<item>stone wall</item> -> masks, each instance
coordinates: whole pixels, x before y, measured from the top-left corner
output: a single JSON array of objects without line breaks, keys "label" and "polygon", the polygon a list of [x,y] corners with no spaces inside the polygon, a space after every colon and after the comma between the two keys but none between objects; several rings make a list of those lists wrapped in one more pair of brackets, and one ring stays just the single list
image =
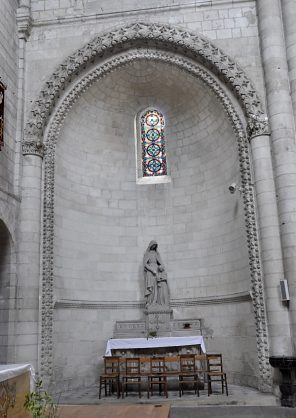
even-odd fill
[{"label": "stone wall", "polygon": [[10,235],[4,223],[0,219],[0,293],[0,363],[5,363],[13,358],[11,351],[12,350],[11,343],[11,335],[13,323],[11,316],[10,308],[12,303],[12,291],[15,278],[14,275],[14,255]]},{"label": "stone wall", "polygon": [[[75,104],[66,119],[56,149],[54,272],[55,284],[55,301],[65,300],[90,302],[105,301],[113,302],[115,309],[111,311],[82,311],[57,309],[55,317],[54,365],[57,374],[54,379],[64,383],[65,387],[95,380],[98,370],[90,365],[98,365],[100,356],[104,354],[106,340],[113,335],[115,320],[141,319],[143,315],[140,310],[116,309],[125,302],[139,302],[143,300],[144,288],[142,266],[143,254],[150,240],[157,239],[160,252],[168,273],[171,295],[174,300],[205,297],[211,298],[248,291],[250,287],[249,271],[241,195],[230,195],[228,187],[231,182],[240,182],[236,139],[222,107],[200,81],[169,65],[142,61],[118,70],[92,86]],[[237,361],[232,363],[229,356],[228,368],[233,380],[256,385],[256,350],[252,311],[247,303],[242,310],[240,305],[198,308],[177,308],[175,314],[179,318],[198,317],[206,318],[207,326],[212,330],[213,338],[209,345],[210,350],[228,354],[227,348],[231,345]],[[171,183],[145,186],[136,183],[136,166],[134,120],[137,113],[151,104],[158,108],[165,114],[168,164]],[[247,311],[250,318],[240,332]],[[249,372],[243,377],[245,367]]]},{"label": "stone wall", "polygon": [[18,63],[17,59],[18,43],[17,30],[15,17],[18,1],[13,0],[2,4],[0,16],[0,76],[1,80],[7,88],[5,92],[4,127],[4,145],[0,152],[0,245],[1,249],[0,264],[0,350],[1,354],[0,358],[0,362],[15,362],[13,342],[14,326],[14,318],[13,309],[15,301],[16,272],[15,271],[15,232],[19,202],[18,191],[15,186],[15,174],[19,167],[15,165],[17,160],[16,153],[17,99],[18,77]]},{"label": "stone wall", "polygon": [[0,219],[3,218],[11,233],[14,229],[14,219],[15,213],[12,208],[16,205],[13,200],[14,188],[15,152],[16,122],[17,112],[17,103],[18,71],[17,52],[18,44],[17,31],[15,17],[17,6],[17,0],[4,3],[0,18],[0,77],[2,82],[6,85],[7,89],[5,92],[5,111],[4,140],[5,144],[0,153],[0,194],[1,198],[0,213]]}]

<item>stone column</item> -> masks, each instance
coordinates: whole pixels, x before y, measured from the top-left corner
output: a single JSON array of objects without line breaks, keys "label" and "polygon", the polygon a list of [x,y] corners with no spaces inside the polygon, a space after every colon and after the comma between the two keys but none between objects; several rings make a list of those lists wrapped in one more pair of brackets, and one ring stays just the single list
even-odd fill
[{"label": "stone column", "polygon": [[256,195],[257,209],[260,238],[262,263],[264,278],[265,299],[268,321],[270,352],[271,355],[291,355],[293,350],[290,329],[288,306],[284,306],[281,300],[279,285],[284,276],[279,223],[272,164],[270,148],[270,136],[266,134],[251,137],[251,146],[254,177],[254,183]]},{"label": "stone column", "polygon": [[15,154],[15,166],[14,170],[15,176],[15,194],[19,194],[20,186],[20,180],[22,156],[21,146],[24,123],[24,115],[25,79],[26,57],[26,44],[30,34],[32,25],[30,4],[30,0],[20,0],[16,15],[19,42],[18,45],[18,91],[17,114],[17,122]]},{"label": "stone column", "polygon": [[291,299],[290,305],[291,317],[291,324],[293,331],[294,349],[295,351],[296,323],[296,212],[295,208],[296,200],[296,159],[295,140],[294,121],[289,82],[282,20],[282,16],[280,0],[260,0],[257,4],[261,50],[265,80],[267,104],[271,130],[271,139],[274,167],[276,191],[278,198],[278,206],[285,276],[288,280]]},{"label": "stone column", "polygon": [[17,255],[18,259],[17,268],[18,291],[17,298],[16,339],[16,359],[18,363],[32,362],[37,371],[38,360],[39,308],[40,263],[41,218],[41,188],[42,166],[42,146],[32,142],[23,144],[23,168],[22,175],[20,215],[18,229],[18,248]]},{"label": "stone column", "polygon": [[282,0],[282,7],[283,19],[286,43],[286,53],[288,65],[290,86],[291,90],[291,94],[292,102],[295,124],[296,124],[296,24],[295,26],[296,18],[296,5],[295,0]]}]

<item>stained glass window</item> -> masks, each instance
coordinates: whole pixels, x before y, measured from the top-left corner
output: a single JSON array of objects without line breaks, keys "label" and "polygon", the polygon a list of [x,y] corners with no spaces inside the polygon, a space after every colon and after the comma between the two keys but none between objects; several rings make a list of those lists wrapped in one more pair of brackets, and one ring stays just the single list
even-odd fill
[{"label": "stained glass window", "polygon": [[165,123],[164,116],[157,110],[153,109],[149,109],[142,114],[140,119],[141,129],[142,160],[142,167],[143,177],[167,175],[167,165],[165,147],[164,127]]}]

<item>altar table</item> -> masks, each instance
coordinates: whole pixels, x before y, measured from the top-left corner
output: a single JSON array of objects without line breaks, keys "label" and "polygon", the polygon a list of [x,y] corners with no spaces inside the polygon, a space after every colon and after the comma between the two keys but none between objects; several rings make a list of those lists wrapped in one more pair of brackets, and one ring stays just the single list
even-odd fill
[{"label": "altar table", "polygon": [[15,364],[3,365],[0,365],[0,417],[15,418],[30,418],[30,413],[24,409],[24,403],[26,394],[30,392],[33,388],[33,378],[34,372],[32,366],[29,364]]},{"label": "altar table", "polygon": [[206,351],[204,340],[202,336],[184,336],[182,337],[171,337],[145,338],[139,338],[117,339],[109,339],[107,343],[106,349],[105,356],[112,356],[112,350],[129,349],[129,350],[141,348],[144,349],[166,347],[172,347],[189,346],[196,345],[200,346],[203,353],[207,352]]}]

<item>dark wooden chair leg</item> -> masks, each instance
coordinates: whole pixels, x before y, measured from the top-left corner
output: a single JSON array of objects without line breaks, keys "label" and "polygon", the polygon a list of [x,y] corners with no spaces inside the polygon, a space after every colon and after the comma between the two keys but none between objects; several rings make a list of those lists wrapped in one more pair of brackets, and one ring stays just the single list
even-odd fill
[{"label": "dark wooden chair leg", "polygon": [[102,379],[100,375],[100,379],[99,392],[99,399],[101,399],[101,395],[102,383]]}]

